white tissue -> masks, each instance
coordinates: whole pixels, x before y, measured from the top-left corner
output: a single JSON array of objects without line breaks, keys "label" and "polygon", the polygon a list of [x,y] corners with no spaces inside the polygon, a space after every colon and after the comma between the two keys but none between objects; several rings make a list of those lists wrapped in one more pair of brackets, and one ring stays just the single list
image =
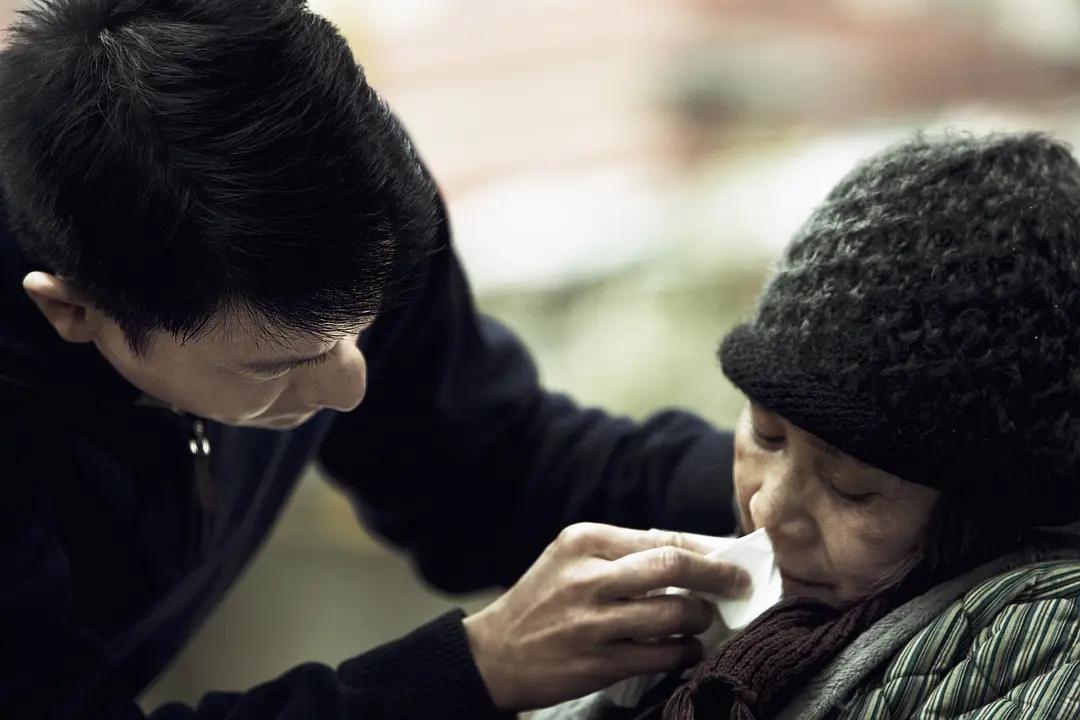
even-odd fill
[{"label": "white tissue", "polygon": [[[750,574],[752,583],[751,593],[747,597],[736,599],[707,596],[717,606],[721,621],[715,623],[704,633],[697,636],[702,643],[706,657],[714,653],[730,635],[746,626],[754,619],[780,600],[782,589],[781,576],[776,566],[772,545],[764,530],[760,529],[741,538],[706,538],[710,544],[722,543],[720,547],[709,553],[706,557],[724,560],[742,568]],[[626,679],[611,686],[601,693],[608,701],[622,707],[634,707],[650,688],[662,679],[664,675],[648,675]],[[655,594],[699,595],[681,588],[667,588]]]},{"label": "white tissue", "polygon": [[752,591],[748,597],[736,599],[714,598],[724,623],[730,631],[740,630],[781,599],[782,579],[776,564],[772,544],[764,529],[760,529],[710,553],[706,557],[727,561],[743,568],[751,575]]}]

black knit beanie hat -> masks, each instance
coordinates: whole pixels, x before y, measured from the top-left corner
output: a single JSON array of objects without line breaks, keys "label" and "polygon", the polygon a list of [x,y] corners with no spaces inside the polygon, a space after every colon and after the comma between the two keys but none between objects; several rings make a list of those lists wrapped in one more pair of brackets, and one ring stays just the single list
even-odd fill
[{"label": "black knit beanie hat", "polygon": [[1008,509],[1009,515],[1025,526],[1064,524],[1080,517],[1080,168],[1067,146],[1039,133],[1017,135],[920,137],[890,149],[859,165],[833,189],[792,240],[763,294],[753,321],[736,327],[722,342],[719,353],[724,372],[748,397],[854,457],[911,481]]}]

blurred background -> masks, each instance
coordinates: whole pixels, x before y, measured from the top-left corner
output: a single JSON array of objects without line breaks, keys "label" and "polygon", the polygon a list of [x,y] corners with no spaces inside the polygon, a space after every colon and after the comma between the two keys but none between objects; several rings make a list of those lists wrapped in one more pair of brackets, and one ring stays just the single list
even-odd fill
[{"label": "blurred background", "polygon": [[[1075,142],[1080,140],[1080,3],[1061,0],[513,0],[309,0],[311,7],[339,24],[373,83],[402,117],[449,201],[457,243],[482,307],[514,327],[534,351],[547,385],[588,403],[639,418],[672,404],[692,409],[724,426],[733,422],[740,402],[715,365],[714,348],[723,331],[749,312],[770,262],[814,205],[857,159],[921,128],[982,131],[1038,128]],[[415,578],[405,560],[364,534],[347,506],[313,470],[305,479],[265,550],[194,642],[143,699],[149,708],[171,700],[192,701],[209,689],[243,689],[308,660],[335,663],[405,632],[455,604],[478,607],[486,598],[449,598],[430,592]],[[0,0],[6,24],[20,3]]]}]

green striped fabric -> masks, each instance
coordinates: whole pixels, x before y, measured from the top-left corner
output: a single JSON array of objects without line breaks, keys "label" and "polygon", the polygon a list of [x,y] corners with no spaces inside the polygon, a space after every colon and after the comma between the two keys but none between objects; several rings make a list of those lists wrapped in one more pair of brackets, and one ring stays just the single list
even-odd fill
[{"label": "green striped fabric", "polygon": [[1080,561],[1055,561],[1031,565],[1009,572],[977,586],[911,639],[884,669],[865,684],[834,716],[840,720],[962,719],[972,720],[1080,720]]}]

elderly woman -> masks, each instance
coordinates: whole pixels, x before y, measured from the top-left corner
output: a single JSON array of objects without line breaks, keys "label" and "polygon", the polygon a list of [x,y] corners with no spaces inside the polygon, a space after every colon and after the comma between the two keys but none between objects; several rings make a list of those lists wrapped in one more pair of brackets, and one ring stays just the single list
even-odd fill
[{"label": "elderly woman", "polygon": [[1080,387],[1080,169],[1067,147],[1040,134],[919,139],[888,150],[858,167],[833,190],[792,242],[759,302],[756,318],[727,335],[719,351],[722,369],[749,399],[738,424],[734,476],[743,530],[767,529],[784,581],[784,598],[685,678],[669,677],[630,710],[613,707],[598,696],[556,709],[545,717],[689,720],[929,718],[1080,718]]}]

